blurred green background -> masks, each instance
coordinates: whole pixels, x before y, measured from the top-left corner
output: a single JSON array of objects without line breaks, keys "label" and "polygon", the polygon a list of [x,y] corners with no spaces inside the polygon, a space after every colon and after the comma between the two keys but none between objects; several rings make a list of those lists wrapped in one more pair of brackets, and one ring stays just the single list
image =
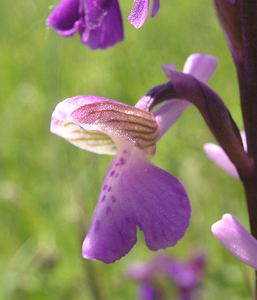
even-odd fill
[{"label": "blurred green background", "polygon": [[[161,68],[161,64],[177,62],[180,69],[188,55],[195,52],[209,53],[217,57],[219,65],[210,84],[223,98],[238,124],[242,127],[237,87],[233,65],[222,34],[216,21],[211,1],[201,0],[161,0],[161,10],[155,19],[149,19],[142,29],[136,30],[126,20],[132,6],[132,0],[120,0],[125,24],[125,41],[106,51],[92,52],[80,43],[78,37],[66,39],[59,36],[45,25],[45,19],[57,2],[52,0],[22,1],[12,0],[1,3],[0,18],[1,29],[0,40],[0,80],[1,84],[0,95],[1,135],[0,152],[0,299],[72,299],[101,300],[136,299],[137,285],[123,277],[124,269],[135,260],[147,261],[156,254],[147,249],[142,238],[126,257],[112,265],[83,260],[81,256],[81,244],[89,224],[105,172],[111,158],[84,152],[49,133],[50,116],[56,104],[67,97],[84,94],[100,95],[133,104],[150,88],[166,80]],[[206,253],[208,264],[201,290],[202,299],[249,299],[252,271],[240,263],[226,251],[210,233],[210,226],[226,212],[234,213],[244,225],[248,226],[243,191],[239,182],[231,178],[216,167],[207,159],[202,150],[202,144],[214,140],[197,110],[191,106],[179,121],[158,144],[157,154],[152,160],[155,164],[177,176],[185,185],[190,196],[193,212],[190,227],[178,246],[164,251],[184,260],[200,248]]]}]

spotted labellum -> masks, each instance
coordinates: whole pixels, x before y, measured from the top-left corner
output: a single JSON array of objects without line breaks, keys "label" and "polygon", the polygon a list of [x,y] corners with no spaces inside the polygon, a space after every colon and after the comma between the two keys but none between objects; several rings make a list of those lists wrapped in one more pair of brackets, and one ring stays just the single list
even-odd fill
[{"label": "spotted labellum", "polygon": [[[97,259],[107,263],[113,262],[128,253],[137,240],[137,229],[142,229],[148,249],[157,250],[173,246],[182,238],[189,223],[191,211],[186,191],[178,179],[149,162],[148,157],[155,153],[157,142],[167,128],[167,123],[164,119],[169,117],[167,113],[162,111],[153,113],[148,111],[147,106],[143,110],[141,100],[135,107],[110,99],[94,96],[77,96],[65,100],[57,105],[52,115],[51,126],[51,131],[77,146],[85,150],[101,154],[115,155],[105,176],[90,228],[83,243],[83,256],[88,259]],[[186,61],[185,68],[189,73],[199,69],[205,70],[214,58],[204,55],[193,55]],[[199,76],[199,80],[208,80],[205,72],[196,72]]]}]

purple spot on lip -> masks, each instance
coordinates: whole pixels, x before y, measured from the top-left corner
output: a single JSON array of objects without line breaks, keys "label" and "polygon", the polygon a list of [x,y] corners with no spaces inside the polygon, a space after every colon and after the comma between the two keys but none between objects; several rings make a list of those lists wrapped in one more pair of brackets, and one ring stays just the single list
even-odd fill
[{"label": "purple spot on lip", "polygon": [[101,199],[101,202],[104,202],[106,198],[105,194]]},{"label": "purple spot on lip", "polygon": [[116,173],[115,176],[116,179],[119,175],[119,173]]},{"label": "purple spot on lip", "polygon": [[112,210],[110,206],[109,205],[106,209],[106,215],[109,215],[111,211]]},{"label": "purple spot on lip", "polygon": [[103,187],[103,191],[107,189],[108,185],[106,183]]},{"label": "purple spot on lip", "polygon": [[119,161],[120,163],[120,165],[124,165],[126,161],[122,156]]},{"label": "purple spot on lip", "polygon": [[115,197],[113,196],[111,196],[111,199],[114,204],[116,201],[117,201]]},{"label": "purple spot on lip", "polygon": [[116,167],[119,166],[119,162],[118,161],[115,165]]},{"label": "purple spot on lip", "polygon": [[127,154],[128,152],[126,149],[122,151],[123,154]]},{"label": "purple spot on lip", "polygon": [[115,174],[115,170],[112,170],[110,174],[110,178],[111,177]]},{"label": "purple spot on lip", "polygon": [[112,188],[110,185],[107,191],[110,192]]}]

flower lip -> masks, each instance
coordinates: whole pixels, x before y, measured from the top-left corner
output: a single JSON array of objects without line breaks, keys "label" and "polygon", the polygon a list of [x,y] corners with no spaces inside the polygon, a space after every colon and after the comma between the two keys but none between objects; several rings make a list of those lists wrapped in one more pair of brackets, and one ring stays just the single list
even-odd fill
[{"label": "flower lip", "polygon": [[101,260],[106,263],[112,263],[128,253],[135,244],[137,240],[137,229],[143,231],[146,244],[150,250],[158,250],[173,246],[183,237],[188,226],[191,213],[188,197],[184,188],[180,182],[173,176],[149,163],[145,153],[141,150],[135,147],[126,148],[120,149],[117,155],[113,160],[105,177],[89,231],[84,241],[82,248],[84,258]]}]

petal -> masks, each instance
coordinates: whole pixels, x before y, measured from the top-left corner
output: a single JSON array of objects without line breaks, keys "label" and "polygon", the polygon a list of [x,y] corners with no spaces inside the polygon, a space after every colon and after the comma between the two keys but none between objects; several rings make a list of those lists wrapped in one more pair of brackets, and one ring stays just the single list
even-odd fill
[{"label": "petal", "polygon": [[143,281],[151,278],[152,275],[154,270],[151,264],[151,263],[146,264],[144,263],[133,263],[131,266],[130,264],[126,271],[126,275],[130,278],[139,281]]},{"label": "petal", "polygon": [[193,54],[188,57],[186,61],[183,69],[183,73],[189,74],[193,76],[197,79],[207,84],[215,70],[217,66],[217,61],[215,57],[213,56],[208,55],[204,54]]},{"label": "petal", "polygon": [[95,1],[89,0],[85,0],[84,3],[85,18],[87,26],[87,27],[92,28],[98,27],[102,22],[104,16],[108,14],[111,7],[115,1],[113,0],[93,0]]},{"label": "petal", "polygon": [[162,68],[165,74],[168,78],[172,75],[170,74],[172,74],[174,73],[172,72],[177,70],[177,64],[166,64],[162,66]]},{"label": "petal", "polygon": [[179,261],[174,260],[169,263],[167,263],[168,269],[168,276],[173,280],[174,280],[179,287],[185,289],[192,290],[197,286],[203,275],[203,273],[205,265],[205,256],[202,254],[194,257],[188,261],[187,262]]},{"label": "petal", "polygon": [[112,155],[116,153],[116,147],[113,141],[109,136],[102,132],[98,130],[86,130],[82,128],[78,122],[74,122],[71,118],[72,112],[81,107],[85,105],[94,103],[108,101],[107,99],[101,97],[89,96],[79,96],[77,97],[69,98],[59,103],[56,107],[52,115],[51,122],[51,126],[50,131],[55,134],[60,136],[68,141],[74,145],[82,149],[100,154],[107,154]]},{"label": "petal", "polygon": [[220,240],[220,241],[231,253],[242,261],[246,264],[252,267],[257,270],[257,240],[247,231],[244,228],[234,216],[230,214],[224,214],[222,219],[213,224],[211,230],[215,237]]},{"label": "petal", "polygon": [[144,24],[148,15],[149,9],[149,0],[134,0],[134,6],[132,10],[130,15],[129,15],[128,19],[133,26],[138,29],[139,28]]},{"label": "petal", "polygon": [[[86,27],[80,31],[81,39],[82,43],[87,44],[92,50],[99,49],[105,49],[112,46],[124,39],[123,26],[122,19],[119,5],[117,0],[107,1],[97,1],[98,5],[96,6],[95,2],[89,1],[95,4],[90,6],[85,17],[86,23]],[[103,6],[103,2],[106,4]],[[100,4],[101,4],[102,3],[102,8]]]},{"label": "petal", "polygon": [[[218,145],[210,143],[208,143],[204,145],[204,150],[207,156],[218,166],[230,175],[236,178],[237,179],[239,179],[239,175],[234,165],[228,157],[222,148]],[[247,151],[247,145],[246,136],[244,131],[241,131],[240,133],[244,150]]]},{"label": "petal", "polygon": [[160,128],[160,131],[159,140],[167,131],[177,120],[183,113],[185,109],[191,104],[187,101],[173,99],[167,101],[157,109],[154,113],[155,116]]},{"label": "petal", "polygon": [[151,16],[152,18],[155,17],[159,10],[160,6],[160,0],[153,0],[153,4]]},{"label": "petal", "polygon": [[[186,109],[190,104],[188,101],[177,100],[175,99],[171,99],[164,102],[154,113],[158,122],[160,126],[160,134],[159,138],[161,138],[169,128],[173,125]],[[200,80],[206,84],[215,70],[217,64],[216,60],[213,56],[202,54],[191,54],[186,61],[183,69],[183,73],[187,73],[193,75],[196,79]],[[174,63],[169,65],[164,65],[163,68],[165,73],[168,77],[171,76],[176,69]]]},{"label": "petal", "polygon": [[139,289],[138,298],[140,300],[153,300],[162,299],[160,292],[159,292],[153,284],[154,283],[148,282],[142,282],[140,285]]},{"label": "petal", "polygon": [[158,125],[152,113],[146,112],[131,106],[111,100],[107,101],[89,104],[80,107],[73,112],[72,111],[71,117],[72,121],[80,125],[84,130],[96,130],[106,134],[112,138],[118,148],[126,141],[145,151],[147,154],[154,154],[155,150],[155,143],[159,134],[159,130]]},{"label": "petal", "polygon": [[156,250],[174,246],[178,240],[182,238],[188,225],[191,211],[187,195],[182,185],[177,179],[166,172],[150,164],[147,160],[143,152],[134,147],[130,149],[121,150],[118,155],[113,161],[107,173],[95,211],[90,229],[83,243],[83,257],[90,259],[97,259],[107,263],[113,262],[128,253],[135,243],[137,239],[136,235],[137,227],[143,231],[147,246],[152,250]]},{"label": "petal", "polygon": [[47,24],[53,28],[61,35],[66,36],[66,37],[71,36],[78,30],[81,25],[82,20],[81,17],[79,10],[79,0],[62,0],[56,7],[50,15],[47,20]]},{"label": "petal", "polygon": [[230,175],[237,179],[239,179],[239,176],[237,171],[234,165],[230,160],[222,148],[218,145],[210,143],[208,143],[204,145],[204,150],[207,156],[218,166]]},{"label": "petal", "polygon": [[101,154],[115,154],[116,148],[125,142],[135,145],[149,154],[153,154],[155,150],[155,143],[159,134],[159,129],[155,119],[152,113],[146,112],[131,106],[107,98],[92,96],[76,96],[78,97],[69,98],[58,104],[53,113],[51,124],[51,131],[67,140],[71,143],[83,149]]}]

